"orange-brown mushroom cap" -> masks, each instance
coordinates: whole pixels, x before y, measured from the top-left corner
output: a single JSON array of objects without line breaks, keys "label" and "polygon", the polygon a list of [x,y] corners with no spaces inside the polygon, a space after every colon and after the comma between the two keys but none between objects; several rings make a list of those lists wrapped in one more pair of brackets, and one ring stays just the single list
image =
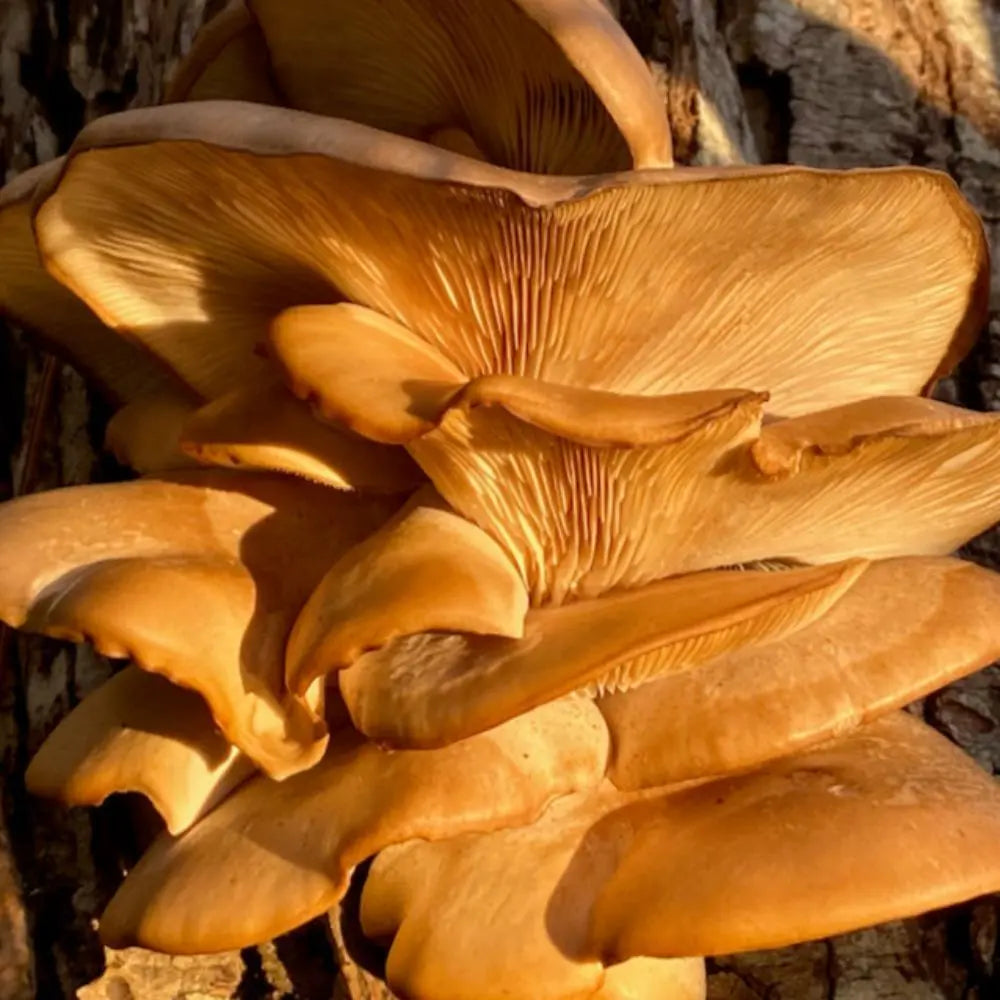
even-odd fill
[{"label": "orange-brown mushroom cap", "polygon": [[200,463],[180,449],[180,436],[185,423],[199,409],[199,401],[188,389],[179,388],[141,394],[117,411],[108,423],[105,433],[105,447],[121,463],[142,474],[156,474],[196,466]]},{"label": "orange-brown mushroom cap", "polygon": [[597,892],[614,867],[614,850],[595,850],[589,857],[589,877],[566,886],[563,876],[590,827],[624,799],[620,793],[605,791],[570,795],[556,802],[533,824],[486,834],[472,832],[431,843],[412,841],[384,850],[373,862],[362,895],[360,917],[365,935],[390,944],[386,968],[386,982],[396,994],[418,1000],[506,1000],[513,997],[535,1000],[574,1000],[621,997],[639,1000],[705,1000],[705,968],[702,959],[634,960],[605,968],[590,949],[588,918]]},{"label": "orange-brown mushroom cap", "polygon": [[1000,574],[952,558],[909,558],[872,563],[839,602],[801,630],[773,641],[738,649],[696,669],[663,678],[633,690],[611,694],[597,701],[612,734],[611,778],[620,789],[637,789],[721,775],[748,769],[838,735],[927,694],[1000,658]]},{"label": "orange-brown mushroom cap", "polygon": [[916,393],[966,351],[985,317],[986,250],[981,224],[946,176],[913,169],[824,173],[795,167],[655,170],[593,178],[557,178],[518,174],[355,124],[259,105],[204,102],[108,116],[85,128],[59,188],[42,206],[34,221],[46,265],[110,324],[138,338],[206,396],[237,389],[261,362],[252,354],[276,314],[287,306],[349,299],[401,323],[469,377],[518,373],[551,382],[644,395],[734,386],[771,391],[773,411],[786,416],[879,393]]},{"label": "orange-brown mushroom cap", "polygon": [[452,513],[434,495],[416,499],[398,517],[343,556],[325,576],[304,606],[290,635],[286,655],[286,679],[290,690],[303,695],[320,676],[350,665],[358,656],[399,636],[434,630],[442,630],[521,638],[529,599],[517,570],[494,541],[474,525]]},{"label": "orange-brown mushroom cap", "polygon": [[[650,441],[635,429],[636,446],[590,444],[585,419],[563,404],[563,424],[552,431],[530,414],[518,415],[502,405],[466,407],[457,396],[434,430],[411,442],[409,449],[450,504],[496,539],[520,569],[537,601],[591,596],[614,586],[633,586],[666,575],[772,559],[809,563],[951,552],[1000,518],[1000,421],[995,415],[975,413],[930,400],[906,397],[868,399],[818,413],[761,424],[761,400],[751,394],[733,395],[729,409],[719,407],[714,393],[694,394],[702,400],[703,416],[673,440],[655,441],[653,415],[644,421]],[[561,395],[587,397],[587,391],[562,389],[547,396],[554,409]],[[600,426],[601,399],[593,399],[590,421]],[[656,399],[639,397],[649,414],[655,413]]]},{"label": "orange-brown mushroom cap", "polygon": [[[778,947],[831,935],[957,903],[1000,889],[1000,795],[995,780],[941,735],[908,714],[897,713],[859,729],[847,737],[745,775],[653,797],[609,817],[611,827],[635,830],[612,876],[600,891],[591,918],[591,947],[607,958],[712,954]],[[565,879],[588,878],[589,846],[584,843]],[[600,845],[606,833],[596,826],[590,836]]]},{"label": "orange-brown mushroom cap", "polygon": [[254,771],[252,763],[227,741],[216,728],[203,698],[158,676],[128,666],[84,699],[49,735],[32,760],[24,778],[31,793],[58,799],[69,805],[97,805],[114,793],[137,792],[149,799],[173,834],[181,834]]},{"label": "orange-brown mushroom cap", "polygon": [[[642,956],[666,958],[785,946],[956,903],[1000,888],[1000,793],[993,778],[944,738],[910,715],[898,712],[811,751],[776,761],[757,771],[717,781],[628,793],[603,786],[558,800],[531,826],[446,839],[434,844],[408,843],[386,851],[373,864],[362,898],[362,924],[370,935],[393,940],[387,967],[390,981],[423,1000],[449,995],[447,980],[470,981],[492,997],[487,971],[500,979],[536,973],[547,987],[572,959],[580,976],[589,962],[618,962]],[[509,932],[512,949],[528,955],[527,968],[503,967]],[[496,925],[506,929],[490,947],[480,935]]]},{"label": "orange-brown mushroom cap", "polygon": [[583,701],[553,705],[522,716],[497,729],[434,752],[389,752],[348,733],[335,737],[323,762],[279,784],[262,777],[246,784],[181,838],[162,837],[135,867],[101,918],[101,935],[116,948],[132,943],[174,953],[216,952],[258,943],[291,929],[329,908],[342,894],[352,867],[388,845],[415,837],[435,839],[471,830],[489,830],[533,821],[553,798],[598,784],[606,766],[607,732],[595,706]]},{"label": "orange-brown mushroom cap", "polygon": [[317,420],[308,407],[278,383],[267,381],[245,386],[215,400],[190,415],[179,431],[179,449],[206,464],[287,472],[334,488],[386,492],[408,492],[425,480],[419,469],[402,448],[388,447]]},{"label": "orange-brown mushroom cap", "polygon": [[340,689],[356,727],[370,737],[400,746],[433,747],[482,731],[535,706],[576,691],[624,689],[676,671],[691,669],[734,648],[792,632],[820,615],[846,592],[865,568],[861,562],[775,573],[726,571],[674,578],[593,600],[529,612],[525,622],[523,640],[455,633],[427,633],[401,638],[362,656],[339,674]]},{"label": "orange-brown mushroom cap", "polygon": [[39,335],[45,344],[88,376],[113,400],[123,403],[147,392],[170,388],[176,383],[169,371],[144,350],[124,340],[106,327],[85,305],[47,272],[39,259],[31,224],[32,206],[37,194],[53,185],[63,165],[63,160],[59,159],[25,171],[0,190],[0,313]]},{"label": "orange-brown mushroom cap", "polygon": [[242,0],[234,0],[200,29],[191,48],[175,71],[165,94],[165,102],[225,99],[270,104],[283,103],[273,80],[267,45],[259,26]]},{"label": "orange-brown mushroom cap", "polygon": [[280,103],[438,144],[443,133],[461,134],[488,159],[508,167],[545,173],[598,173],[628,167],[630,160],[643,167],[671,164],[671,137],[664,106],[647,66],[608,10],[595,0],[382,0],[378,4],[333,0],[250,0],[232,5],[204,28],[180,69],[167,98],[188,100],[212,97]]},{"label": "orange-brown mushroom cap", "polygon": [[121,484],[76,487],[20,498],[0,506],[0,550],[4,556],[4,572],[0,576],[0,621],[67,640],[91,641],[102,654],[125,659],[202,694],[226,737],[271,773],[281,777],[313,763],[322,754],[326,733],[317,715],[321,691],[310,691],[307,706],[283,694],[283,648],[296,614],[322,576],[339,555],[384,523],[399,501],[355,496],[277,475],[204,470]]}]

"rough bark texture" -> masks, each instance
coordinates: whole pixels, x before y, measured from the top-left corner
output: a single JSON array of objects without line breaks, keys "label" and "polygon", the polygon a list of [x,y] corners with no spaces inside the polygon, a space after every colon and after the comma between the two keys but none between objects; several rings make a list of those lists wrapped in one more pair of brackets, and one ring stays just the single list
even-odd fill
[{"label": "rough bark texture", "polygon": [[[622,19],[659,74],[680,158],[696,162],[783,161],[829,166],[914,163],[949,170],[982,215],[995,246],[1000,235],[1000,90],[997,83],[1000,8],[987,0],[620,0]],[[359,968],[334,985],[346,945],[338,927],[319,921],[265,948],[205,959],[172,959],[137,951],[106,955],[96,941],[92,923],[136,849],[134,812],[124,803],[71,813],[27,798],[20,780],[27,760],[56,721],[109,673],[109,666],[85,650],[3,634],[0,641],[0,992],[1,999],[192,1000],[199,998],[311,998],[383,996]],[[155,100],[172,59],[189,44],[206,0],[4,0],[0,5],[0,167],[7,176],[63,151],[78,128],[93,116]],[[713,963],[712,1000],[986,1000],[1000,996],[999,901],[988,898],[953,910],[780,952],[719,959]],[[96,448],[106,414],[73,372],[44,360],[13,333],[0,340],[0,448],[11,458],[0,471],[0,495],[115,476],[119,472]],[[916,710],[975,755],[985,768],[1000,772],[1000,670],[992,668],[927,700]],[[971,407],[1000,409],[1000,319],[942,392]],[[970,557],[1000,566],[1000,535],[994,533],[969,546]]]}]

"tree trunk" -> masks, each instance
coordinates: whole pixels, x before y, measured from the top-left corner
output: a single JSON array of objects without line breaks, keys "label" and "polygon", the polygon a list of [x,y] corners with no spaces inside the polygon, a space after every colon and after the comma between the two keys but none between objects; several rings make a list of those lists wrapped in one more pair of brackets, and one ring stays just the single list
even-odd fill
[{"label": "tree trunk", "polygon": [[[989,0],[619,0],[623,23],[655,66],[672,119],[679,158],[696,163],[789,161],[820,166],[919,164],[949,171],[981,214],[994,245],[1000,228],[1000,99],[994,50],[1000,43],[1000,10]],[[204,959],[171,959],[139,951],[104,953],[92,925],[133,853],[129,807],[115,802],[97,810],[67,811],[26,797],[21,778],[27,761],[54,723],[110,673],[108,665],[87,650],[3,633],[0,638],[0,993],[3,1000],[129,1000],[212,998],[330,1000],[344,938],[321,920],[264,948]],[[0,9],[0,163],[7,177],[63,151],[87,119],[126,107],[154,103],[173,58],[189,44],[206,0],[4,0]],[[779,952],[714,960],[710,994],[713,1000],[981,1000],[1000,996],[999,900],[987,899],[949,911]],[[73,372],[40,356],[13,331],[0,342],[0,445],[11,459],[0,475],[0,494],[110,478],[121,472],[97,450],[106,413]],[[993,667],[915,707],[995,773],[1000,769],[1000,673]],[[969,407],[1000,409],[1000,321],[942,392]],[[994,533],[969,546],[969,556],[1000,567],[1000,536]],[[364,975],[355,969],[338,994],[365,997]]]}]

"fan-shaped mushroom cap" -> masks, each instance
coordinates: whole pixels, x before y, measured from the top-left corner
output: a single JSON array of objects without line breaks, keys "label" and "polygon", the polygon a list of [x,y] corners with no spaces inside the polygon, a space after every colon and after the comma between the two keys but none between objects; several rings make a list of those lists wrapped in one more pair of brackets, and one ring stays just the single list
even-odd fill
[{"label": "fan-shaped mushroom cap", "polygon": [[[950,552],[1000,518],[1000,419],[913,397],[869,399],[820,413],[761,425],[761,403],[753,394],[732,395],[730,408],[719,407],[716,394],[702,393],[702,421],[691,419],[689,432],[657,442],[652,432],[655,399],[645,398],[647,443],[626,447],[591,445],[586,423],[566,405],[564,426],[549,430],[538,420],[502,405],[465,406],[459,396],[441,418],[439,427],[410,444],[410,450],[448,502],[495,538],[519,567],[536,603],[597,594],[613,586],[634,586],[665,575],[776,558],[808,563]],[[598,397],[587,407],[587,391],[560,389],[549,397],[554,409],[561,397],[582,396],[580,406],[599,427],[604,405]],[[643,441],[641,424],[633,440]]]},{"label": "fan-shaped mushroom cap", "polygon": [[50,734],[32,760],[25,777],[29,792],[58,799],[69,805],[98,805],[113,793],[136,792],[148,797],[172,834],[182,833],[253,772],[253,765],[217,731],[204,701],[196,694],[176,686],[161,677],[128,666],[87,697]]},{"label": "fan-shaped mushroom cap", "polygon": [[[993,779],[944,738],[911,716],[899,712],[855,731],[852,735],[743,775],[701,784],[627,793],[604,786],[557,801],[532,826],[450,838],[434,844],[407,843],[383,852],[373,864],[362,897],[362,922],[367,934],[393,940],[387,968],[390,983],[421,1000],[466,996],[448,991],[448,981],[474,984],[482,997],[494,996],[490,974],[503,981],[535,973],[545,985],[568,973],[641,956],[710,955],[793,944],[958,902],[1000,888],[1000,794]],[[524,967],[503,962],[522,953],[531,957]]]},{"label": "fan-shaped mushroom cap", "polygon": [[206,464],[283,471],[339,489],[349,488],[398,493],[416,487],[424,478],[403,449],[386,447],[345,430],[317,421],[308,408],[281,385],[268,382],[240,388],[210,403],[186,420],[180,432],[180,448]]},{"label": "fan-shaped mushroom cap", "polygon": [[213,97],[281,103],[307,111],[347,119],[424,141],[439,142],[443,132],[462,134],[490,160],[511,168],[549,173],[597,173],[628,168],[631,159],[643,167],[671,164],[671,138],[663,102],[646,65],[615,19],[597,0],[383,0],[375,4],[353,0],[249,0],[250,13],[239,3],[208,24],[178,73],[169,96],[174,100]]},{"label": "fan-shaped mushroom cap", "polygon": [[623,790],[650,787],[745,770],[833,736],[910,702],[1000,658],[1000,575],[959,560],[914,558],[872,563],[848,592],[823,615],[790,636],[739,649],[701,667],[598,700],[611,732],[613,750],[609,776]]},{"label": "fan-shaped mushroom cap", "polygon": [[447,406],[466,381],[461,371],[432,347],[398,323],[370,309],[347,303],[330,306],[300,306],[283,312],[271,325],[270,342],[295,394],[314,405],[319,414],[375,441],[403,444],[435,428]]},{"label": "fan-shaped mushroom cap", "polygon": [[794,167],[644,171],[601,178],[555,178],[513,173],[362,126],[264,106],[209,102],[112,115],[86,127],[60,186],[35,217],[45,264],[109,323],[137,337],[205,395],[216,396],[244,384],[255,364],[252,353],[275,313],[291,305],[349,299],[403,324],[469,378],[490,373],[527,375],[552,382],[644,395],[733,386],[770,390],[775,413],[787,415],[880,393],[916,393],[966,351],[985,316],[986,249],[980,222],[945,175],[910,169],[824,173]]},{"label": "fan-shaped mushroom cap", "polygon": [[278,105],[283,102],[274,84],[266,42],[258,24],[241,0],[235,0],[200,29],[191,48],[178,67],[166,91],[165,102],[225,99]]},{"label": "fan-shaped mushroom cap", "polygon": [[528,612],[523,640],[450,633],[429,633],[398,639],[362,657],[339,675],[340,689],[356,727],[372,738],[403,746],[438,746],[489,728],[529,708],[576,691],[626,688],[672,672],[690,669],[739,646],[790,633],[823,614],[854,582],[865,566],[862,562],[775,573],[730,571],[681,577],[560,607]]},{"label": "fan-shaped mushroom cap", "polygon": [[48,274],[39,260],[31,225],[32,204],[38,192],[52,186],[64,163],[61,158],[23,172],[0,191],[0,313],[38,333],[45,343],[96,382],[104,392],[116,401],[127,401],[143,393],[171,387],[176,380],[148,352],[122,339],[102,324],[82,302]]},{"label": "fan-shaped mushroom cap", "polygon": [[288,687],[299,694],[306,692],[318,677],[348,665],[368,649],[379,647],[396,637],[435,629],[521,638],[529,602],[523,582],[499,546],[479,528],[443,508],[438,498],[426,497],[415,502],[381,530],[344,555],[325,576],[304,607],[293,628],[285,657]]},{"label": "fan-shaped mushroom cap", "polygon": [[180,388],[140,395],[117,411],[108,423],[105,434],[105,446],[119,462],[143,474],[154,474],[197,466],[198,462],[180,449],[180,432],[189,417],[197,411],[200,402],[187,390]]},{"label": "fan-shaped mushroom cap", "polygon": [[90,640],[105,655],[131,659],[136,665],[202,693],[225,737],[274,775],[281,776],[310,765],[322,754],[326,732],[314,716],[320,691],[309,692],[311,709],[283,695],[283,648],[294,618],[322,575],[342,553],[382,524],[399,501],[354,497],[286,477],[207,470],[114,485],[75,487],[21,498],[0,506],[0,550],[4,555],[4,572],[0,576],[0,619],[11,625],[74,641]]},{"label": "fan-shaped mushroom cap", "polygon": [[533,821],[553,798],[601,782],[606,764],[607,732],[594,705],[581,701],[548,706],[487,733],[437,751],[387,752],[348,733],[335,737],[323,762],[279,784],[262,777],[248,782],[182,838],[161,837],[129,875],[102,918],[101,933],[106,942],[117,947],[133,943],[178,954],[226,950],[260,942],[287,931],[328,909],[342,894],[352,867],[386,846],[415,837],[435,839],[471,830],[489,830]]},{"label": "fan-shaped mushroom cap", "polygon": [[[994,780],[940,734],[902,712],[862,727],[846,738],[801,755],[777,761],[753,773],[651,798],[608,818],[614,828],[635,830],[615,871],[598,896],[591,920],[591,944],[605,957],[709,955],[789,945],[919,913],[1000,889],[1000,796]],[[592,843],[584,843],[566,876],[567,884],[587,875]],[[593,843],[602,844],[608,831],[592,829]]]},{"label": "fan-shaped mushroom cap", "polygon": [[588,919],[597,891],[614,868],[615,851],[602,844],[590,856],[590,878],[568,885],[563,877],[589,828],[622,802],[621,793],[575,794],[555,802],[536,823],[489,834],[467,834],[432,843],[413,841],[386,849],[375,859],[362,894],[361,923],[366,936],[391,943],[385,976],[392,991],[415,1000],[505,1000],[512,997],[530,997],[535,1000],[630,997],[645,1000],[705,1000],[705,973],[702,959],[635,960],[605,969],[590,949]]}]

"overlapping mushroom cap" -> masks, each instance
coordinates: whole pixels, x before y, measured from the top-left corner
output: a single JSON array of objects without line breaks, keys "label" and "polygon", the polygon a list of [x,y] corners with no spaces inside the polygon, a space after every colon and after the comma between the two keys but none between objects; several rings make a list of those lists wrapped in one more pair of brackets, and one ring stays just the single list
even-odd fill
[{"label": "overlapping mushroom cap", "polygon": [[[984,319],[987,257],[981,226],[948,179],[923,170],[618,169],[666,162],[665,125],[640,62],[598,0],[482,0],[474,4],[253,2],[210,25],[181,73],[173,95],[199,101],[105,118],[84,130],[65,164],[23,181],[0,199],[0,249],[15,265],[2,304],[69,352],[126,403],[109,428],[109,444],[146,478],[22,498],[0,509],[0,618],[16,626],[81,641],[132,664],[61,724],[28,772],[36,790],[85,804],[122,790],[147,794],[170,827],[127,878],[101,922],[105,939],[183,953],[239,947],[290,929],[336,903],[354,865],[375,855],[360,914],[366,934],[389,945],[388,980],[405,997],[703,997],[702,954],[783,945],[1000,889],[1000,797],[988,776],[898,707],[1000,656],[998,577],[948,554],[1000,518],[1000,423],[925,397],[969,347]],[[453,152],[454,145],[511,167],[620,172],[564,177],[522,173]],[[294,104],[306,111],[202,98],[218,96]],[[324,37],[344,50],[330,71]]]}]

